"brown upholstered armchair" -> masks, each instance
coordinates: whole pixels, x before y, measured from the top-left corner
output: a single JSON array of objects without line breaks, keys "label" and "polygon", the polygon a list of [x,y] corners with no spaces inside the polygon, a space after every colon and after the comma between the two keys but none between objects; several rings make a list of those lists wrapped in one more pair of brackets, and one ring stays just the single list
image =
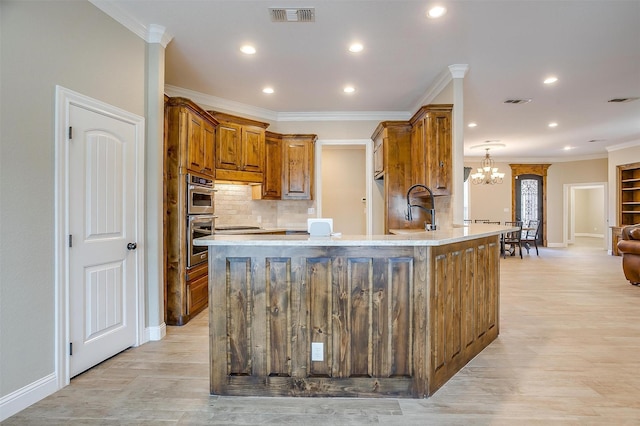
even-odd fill
[{"label": "brown upholstered armchair", "polygon": [[618,249],[623,255],[622,264],[625,277],[634,285],[640,285],[640,224],[626,226],[622,230],[622,238],[619,240],[617,245]]}]

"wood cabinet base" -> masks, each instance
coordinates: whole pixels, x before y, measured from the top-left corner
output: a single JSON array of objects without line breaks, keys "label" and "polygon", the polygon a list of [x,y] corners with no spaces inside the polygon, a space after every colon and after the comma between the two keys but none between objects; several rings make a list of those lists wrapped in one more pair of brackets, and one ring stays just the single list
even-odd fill
[{"label": "wood cabinet base", "polygon": [[211,394],[224,395],[347,397],[406,397],[423,398],[431,395],[498,336],[499,326],[499,244],[497,235],[440,246],[337,246],[330,247],[268,246],[217,246],[209,258],[210,378]]}]

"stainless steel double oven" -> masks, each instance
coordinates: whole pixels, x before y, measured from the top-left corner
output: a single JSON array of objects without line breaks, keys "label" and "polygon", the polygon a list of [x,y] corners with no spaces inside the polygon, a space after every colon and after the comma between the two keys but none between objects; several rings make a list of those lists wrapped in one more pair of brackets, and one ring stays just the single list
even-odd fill
[{"label": "stainless steel double oven", "polygon": [[208,251],[206,246],[194,246],[193,241],[197,238],[212,235],[215,229],[214,200],[215,189],[213,179],[190,173],[186,175],[187,201],[187,239],[187,269],[207,261],[207,257]]}]

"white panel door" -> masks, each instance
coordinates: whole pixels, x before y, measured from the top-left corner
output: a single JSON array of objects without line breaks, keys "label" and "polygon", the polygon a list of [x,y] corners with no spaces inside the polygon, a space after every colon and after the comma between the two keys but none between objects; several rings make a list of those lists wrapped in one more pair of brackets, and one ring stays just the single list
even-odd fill
[{"label": "white panel door", "polygon": [[69,252],[69,331],[70,341],[69,374],[73,377],[136,343],[136,292],[137,258],[135,254],[136,218],[136,130],[134,125],[75,105],[70,105],[69,122],[72,128],[72,137],[69,142],[69,203],[68,226],[71,237]]}]

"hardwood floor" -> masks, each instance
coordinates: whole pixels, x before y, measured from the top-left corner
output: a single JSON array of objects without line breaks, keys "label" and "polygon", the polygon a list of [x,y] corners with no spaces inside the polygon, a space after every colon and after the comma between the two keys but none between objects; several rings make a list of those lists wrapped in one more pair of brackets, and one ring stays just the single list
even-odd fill
[{"label": "hardwood floor", "polygon": [[600,239],[580,238],[580,243],[568,249],[541,248],[539,258],[534,252],[501,260],[501,335],[430,399],[262,398],[208,396],[207,318],[204,313],[184,327],[169,327],[166,339],[128,350],[73,379],[71,385],[8,419],[2,424],[13,425],[66,424],[229,424],[237,425],[286,424],[485,425],[543,424],[580,425],[640,425],[640,288],[631,285],[624,279],[620,257],[607,256]]}]

